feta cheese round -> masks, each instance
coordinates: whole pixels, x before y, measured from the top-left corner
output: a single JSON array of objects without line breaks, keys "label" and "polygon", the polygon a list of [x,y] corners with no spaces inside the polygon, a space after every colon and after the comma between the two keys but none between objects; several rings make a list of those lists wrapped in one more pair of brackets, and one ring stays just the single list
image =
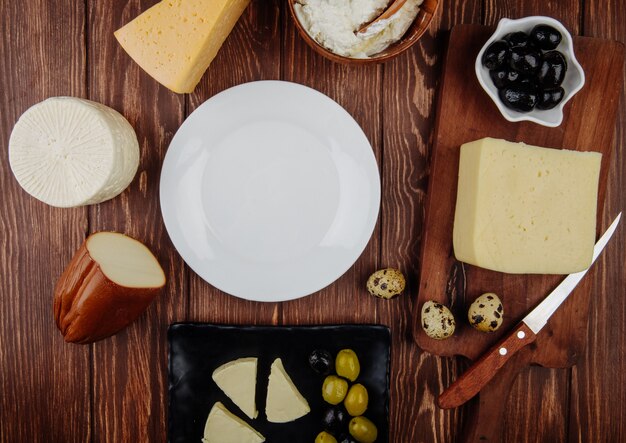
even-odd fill
[{"label": "feta cheese round", "polygon": [[102,202],[118,195],[130,184],[137,170],[139,159],[139,144],[134,130],[127,120],[116,111],[99,103],[72,97],[52,97],[31,107],[20,117],[12,132],[9,143],[9,160],[11,168],[18,182],[27,193],[47,204],[58,207],[74,207]]}]

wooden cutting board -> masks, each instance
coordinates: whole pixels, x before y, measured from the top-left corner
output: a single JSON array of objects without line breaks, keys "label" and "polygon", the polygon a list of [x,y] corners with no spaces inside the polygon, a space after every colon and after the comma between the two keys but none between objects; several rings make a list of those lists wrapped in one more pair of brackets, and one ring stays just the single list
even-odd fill
[{"label": "wooden cutting board", "polygon": [[[607,227],[600,225],[612,151],[616,114],[623,80],[624,46],[619,42],[583,37],[574,37],[575,54],[585,72],[586,82],[583,88],[566,106],[563,124],[556,128],[548,128],[530,122],[510,123],[502,117],[495,105],[479,85],[474,72],[474,62],[479,50],[493,32],[492,28],[479,25],[458,25],[451,32],[439,97],[422,245],[420,284],[417,307],[413,317],[414,336],[423,350],[442,356],[461,355],[475,360],[519,321],[562,280],[563,276],[503,274],[460,263],[455,260],[452,243],[452,234],[460,147],[463,143],[489,136],[541,146],[599,152],[603,154],[600,180],[598,214],[598,234]],[[509,386],[519,369],[532,363],[555,368],[573,366],[584,348],[590,299],[603,294],[591,294],[593,269],[540,333],[535,344],[510,361],[500,374],[480,394],[478,417],[468,421],[481,426],[481,436],[497,442],[497,423],[499,412],[488,410],[505,401]],[[483,292],[495,292],[501,297],[505,311],[504,323],[496,333],[486,334],[474,330],[467,322],[467,310],[472,301]],[[421,305],[428,300],[435,300],[449,306],[457,319],[457,330],[452,338],[440,342],[425,336],[420,324]],[[489,426],[494,428],[490,437]]]}]

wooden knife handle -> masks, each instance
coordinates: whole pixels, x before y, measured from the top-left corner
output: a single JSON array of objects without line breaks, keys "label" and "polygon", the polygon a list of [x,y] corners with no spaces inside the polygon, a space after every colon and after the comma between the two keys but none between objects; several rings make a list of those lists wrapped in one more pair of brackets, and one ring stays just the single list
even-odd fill
[{"label": "wooden knife handle", "polygon": [[440,407],[446,409],[458,407],[474,397],[495,375],[498,370],[518,351],[536,340],[536,336],[528,326],[522,322],[508,335],[494,346],[484,355],[478,360],[446,390],[439,396],[438,401]]}]

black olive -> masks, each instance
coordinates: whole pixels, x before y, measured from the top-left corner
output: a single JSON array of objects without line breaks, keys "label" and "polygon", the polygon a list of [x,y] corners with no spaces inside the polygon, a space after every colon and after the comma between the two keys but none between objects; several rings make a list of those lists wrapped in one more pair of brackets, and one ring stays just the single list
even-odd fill
[{"label": "black olive", "polygon": [[510,49],[508,43],[502,40],[500,40],[493,43],[487,48],[483,54],[482,58],[482,62],[483,66],[490,70],[498,68],[504,65],[507,61],[510,53]]},{"label": "black olive", "polygon": [[310,365],[314,371],[321,375],[328,375],[333,370],[334,362],[333,358],[329,351],[325,350],[318,350],[313,351],[309,356],[308,360]]},{"label": "black olive", "polygon": [[348,435],[341,435],[338,440],[338,443],[357,443],[357,441],[352,437]]},{"label": "black olive", "polygon": [[536,106],[538,99],[537,87],[530,83],[519,83],[510,86],[499,91],[500,98],[505,105],[506,106],[514,110],[521,112],[529,112]]},{"label": "black olive", "polygon": [[525,78],[518,72],[505,67],[497,69],[490,71],[490,76],[494,84],[498,89],[502,89]]},{"label": "black olive", "polygon": [[541,86],[545,88],[553,88],[558,86],[563,82],[567,69],[567,63],[563,54],[557,51],[551,51],[543,54],[542,61],[537,76],[538,81]]},{"label": "black olive", "polygon": [[551,109],[557,106],[562,100],[564,96],[564,89],[561,87],[553,89],[547,89],[542,91],[539,95],[539,99],[537,105],[536,104],[537,109],[546,110]]},{"label": "black olive", "polygon": [[550,50],[554,49],[558,46],[562,39],[562,35],[558,30],[551,26],[542,24],[536,26],[531,30],[530,34],[530,38],[533,43],[539,48],[545,50]]},{"label": "black olive", "polygon": [[539,51],[529,48],[516,47],[511,49],[510,60],[510,64],[511,68],[525,75],[534,75],[539,69],[541,62],[541,55]]},{"label": "black olive", "polygon": [[509,43],[510,47],[532,47],[533,44],[529,37],[526,33],[519,31],[520,32],[515,32],[507,34],[502,38]]},{"label": "black olive", "polygon": [[328,432],[334,435],[337,435],[346,431],[349,420],[349,416],[342,408],[336,407],[330,407],[323,411],[322,420],[322,427]]}]

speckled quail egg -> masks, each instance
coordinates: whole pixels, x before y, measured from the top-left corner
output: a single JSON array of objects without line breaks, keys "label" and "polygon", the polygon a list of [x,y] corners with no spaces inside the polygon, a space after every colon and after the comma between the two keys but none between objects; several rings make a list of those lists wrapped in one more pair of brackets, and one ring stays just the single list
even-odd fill
[{"label": "speckled quail egg", "polygon": [[367,290],[374,296],[386,299],[392,298],[400,294],[405,288],[405,277],[399,270],[392,268],[386,268],[374,272],[369,278],[367,282]]},{"label": "speckled quail egg", "polygon": [[426,334],[433,339],[441,340],[446,339],[453,335],[456,325],[454,317],[451,311],[445,306],[439,303],[432,301],[428,301],[423,304],[421,315],[421,324]]},{"label": "speckled quail egg", "polygon": [[498,329],[501,325],[503,321],[504,310],[500,298],[494,293],[485,293],[478,297],[471,305],[468,311],[468,318],[471,325],[476,329],[482,332],[492,332]]}]

